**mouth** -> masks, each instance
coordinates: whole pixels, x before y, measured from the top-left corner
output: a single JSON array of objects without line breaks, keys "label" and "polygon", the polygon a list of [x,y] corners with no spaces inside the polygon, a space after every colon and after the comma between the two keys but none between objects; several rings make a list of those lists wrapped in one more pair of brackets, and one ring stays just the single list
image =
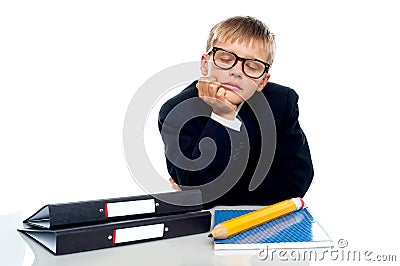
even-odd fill
[{"label": "mouth", "polygon": [[222,83],[222,86],[227,89],[234,91],[238,91],[242,90],[238,85],[231,83]]}]

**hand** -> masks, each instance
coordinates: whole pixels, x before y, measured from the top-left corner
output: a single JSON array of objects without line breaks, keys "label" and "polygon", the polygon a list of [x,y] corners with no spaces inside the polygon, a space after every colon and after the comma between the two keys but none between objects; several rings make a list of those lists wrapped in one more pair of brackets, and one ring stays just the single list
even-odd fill
[{"label": "hand", "polygon": [[237,106],[228,101],[225,97],[226,90],[220,83],[216,82],[216,78],[209,78],[201,77],[198,82],[196,86],[199,92],[199,97],[205,102],[212,107],[214,113],[226,119],[234,120],[235,116],[235,112],[237,108]]},{"label": "hand", "polygon": [[173,179],[174,178],[170,177],[169,180],[170,183],[172,188],[173,189],[177,192],[183,191],[182,190],[179,186]]}]

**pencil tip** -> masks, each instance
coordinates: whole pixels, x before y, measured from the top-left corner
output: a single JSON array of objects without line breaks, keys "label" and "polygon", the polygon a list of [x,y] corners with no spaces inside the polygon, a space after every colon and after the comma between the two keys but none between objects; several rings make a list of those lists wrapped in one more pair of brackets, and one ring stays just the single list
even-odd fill
[{"label": "pencil tip", "polygon": [[207,236],[209,237],[213,237],[212,233],[211,233]]}]

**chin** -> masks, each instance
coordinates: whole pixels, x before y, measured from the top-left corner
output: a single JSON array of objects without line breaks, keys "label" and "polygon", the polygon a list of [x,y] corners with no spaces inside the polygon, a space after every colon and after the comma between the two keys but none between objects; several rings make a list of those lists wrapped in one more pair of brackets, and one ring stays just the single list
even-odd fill
[{"label": "chin", "polygon": [[244,99],[240,96],[235,93],[231,92],[230,92],[225,95],[225,96],[227,100],[233,104],[238,105],[243,102],[246,100]]}]

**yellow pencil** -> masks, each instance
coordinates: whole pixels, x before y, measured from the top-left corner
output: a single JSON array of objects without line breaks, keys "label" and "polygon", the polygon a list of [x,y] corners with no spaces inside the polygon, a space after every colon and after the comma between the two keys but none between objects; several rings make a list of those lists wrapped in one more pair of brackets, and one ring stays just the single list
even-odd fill
[{"label": "yellow pencil", "polygon": [[234,235],[250,229],[283,216],[291,213],[300,209],[304,207],[304,201],[299,197],[286,200],[260,209],[237,217],[223,222],[216,225],[209,235],[209,237],[213,237],[216,239],[225,239]]}]

